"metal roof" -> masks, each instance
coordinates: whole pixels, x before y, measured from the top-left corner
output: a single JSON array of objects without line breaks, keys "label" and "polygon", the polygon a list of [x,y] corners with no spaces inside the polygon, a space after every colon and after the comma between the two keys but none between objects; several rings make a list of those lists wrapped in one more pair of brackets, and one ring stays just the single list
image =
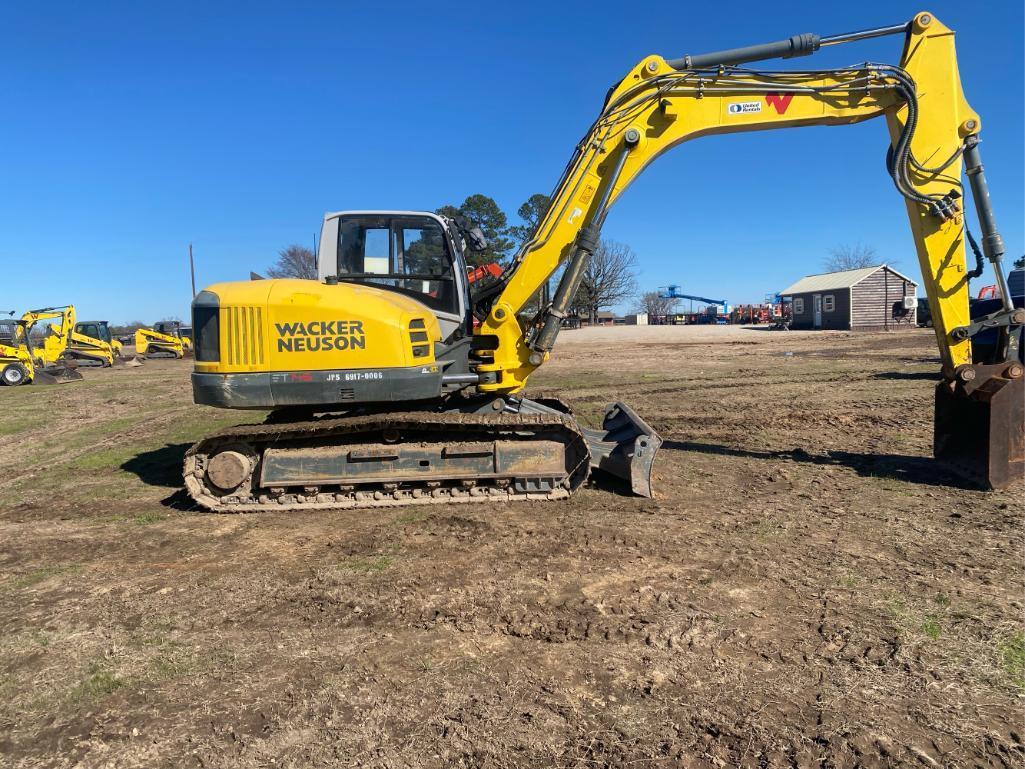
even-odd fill
[{"label": "metal roof", "polygon": [[917,282],[907,277],[885,264],[850,270],[806,276],[779,293],[783,295],[788,295],[850,288],[881,269],[888,269],[897,276],[917,286]]}]

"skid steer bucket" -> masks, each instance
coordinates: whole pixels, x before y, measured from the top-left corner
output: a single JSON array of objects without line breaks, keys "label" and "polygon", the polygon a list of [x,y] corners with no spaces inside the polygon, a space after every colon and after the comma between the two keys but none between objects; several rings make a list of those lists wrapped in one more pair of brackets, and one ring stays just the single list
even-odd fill
[{"label": "skid steer bucket", "polygon": [[[41,373],[48,374],[53,377],[53,381],[58,384],[82,380],[83,376],[78,370],[78,362],[73,359],[64,359],[58,366],[54,366],[47,369]],[[37,378],[39,373],[37,370]]]},{"label": "skid steer bucket", "polygon": [[975,379],[968,381],[944,381],[937,386],[935,400],[934,455],[957,474],[986,488],[1000,489],[1025,476],[1025,379],[1020,363],[974,366]]},{"label": "skid steer bucket", "polygon": [[54,385],[60,383],[55,375],[41,369],[36,369],[32,381],[32,385]]},{"label": "skid steer bucket", "polygon": [[619,478],[627,482],[635,494],[645,497],[652,497],[651,474],[655,456],[662,443],[661,439],[647,423],[629,407],[622,403],[618,402],[607,407],[602,430],[582,429],[591,453],[591,467]]}]

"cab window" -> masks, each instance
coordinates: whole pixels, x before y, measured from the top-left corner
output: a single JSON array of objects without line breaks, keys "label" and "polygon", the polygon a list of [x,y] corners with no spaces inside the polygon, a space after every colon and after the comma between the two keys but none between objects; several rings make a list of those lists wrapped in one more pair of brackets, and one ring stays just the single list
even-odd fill
[{"label": "cab window", "polygon": [[405,294],[418,300],[437,312],[459,314],[459,304],[452,259],[444,232],[439,222],[428,217],[383,215],[347,215],[339,218],[337,258],[337,276],[340,281],[363,283]]}]

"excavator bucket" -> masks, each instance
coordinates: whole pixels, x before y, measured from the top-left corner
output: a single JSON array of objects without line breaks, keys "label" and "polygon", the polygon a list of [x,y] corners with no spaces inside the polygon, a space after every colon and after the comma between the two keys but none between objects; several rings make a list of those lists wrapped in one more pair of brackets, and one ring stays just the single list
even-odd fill
[{"label": "excavator bucket", "polygon": [[1002,364],[994,366],[976,366],[976,379],[968,382],[943,381],[936,388],[934,432],[934,455],[957,474],[988,489],[1002,488],[1025,476],[1025,381],[1020,364]]},{"label": "excavator bucket", "polygon": [[591,453],[591,467],[621,479],[627,482],[635,495],[652,498],[651,473],[655,456],[662,443],[660,436],[632,409],[620,401],[607,407],[602,430],[582,429]]}]

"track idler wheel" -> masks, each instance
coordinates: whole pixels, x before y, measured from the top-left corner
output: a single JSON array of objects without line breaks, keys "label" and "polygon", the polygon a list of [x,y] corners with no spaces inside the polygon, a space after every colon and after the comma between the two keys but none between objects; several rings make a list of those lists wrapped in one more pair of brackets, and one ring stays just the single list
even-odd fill
[{"label": "track idler wheel", "polygon": [[223,450],[211,456],[206,469],[206,477],[208,481],[222,491],[229,492],[237,490],[243,483],[249,479],[254,468],[254,461],[243,452],[232,450]]},{"label": "track idler wheel", "polygon": [[999,364],[964,366],[958,369],[953,380],[946,380],[937,385],[935,398],[934,455],[957,474],[985,488],[994,489],[1004,488],[1025,475],[1025,368],[1017,362]]}]

